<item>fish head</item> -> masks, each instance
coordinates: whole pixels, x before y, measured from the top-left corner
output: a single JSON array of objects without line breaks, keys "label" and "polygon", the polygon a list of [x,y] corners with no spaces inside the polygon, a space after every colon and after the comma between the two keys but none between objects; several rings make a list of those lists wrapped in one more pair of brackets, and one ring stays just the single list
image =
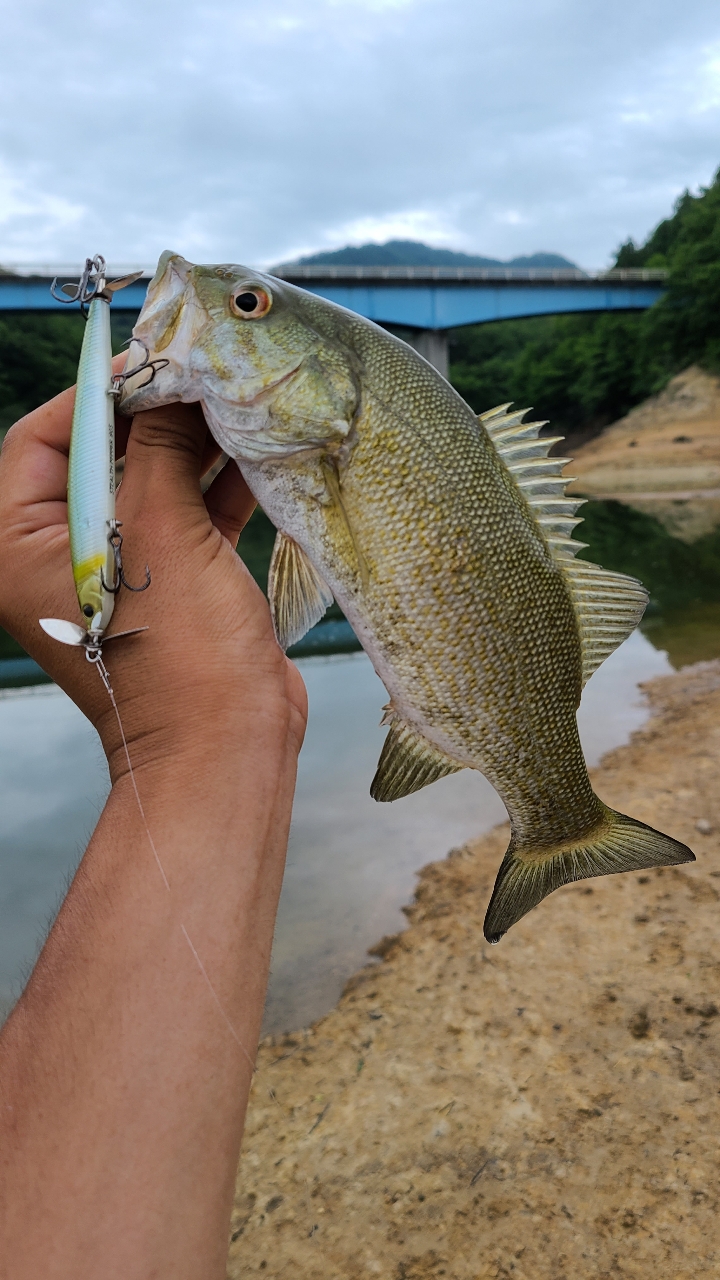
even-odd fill
[{"label": "fish head", "polygon": [[[333,313],[341,310],[283,281],[236,264],[194,266],[178,254],[163,253],[134,330],[120,407],[128,414],[178,401],[200,402],[215,439],[236,460],[338,446],[348,436],[359,401],[359,379],[351,349],[343,342]],[[148,383],[139,368],[146,356],[150,362],[166,362]],[[138,367],[138,386],[131,374]]]}]

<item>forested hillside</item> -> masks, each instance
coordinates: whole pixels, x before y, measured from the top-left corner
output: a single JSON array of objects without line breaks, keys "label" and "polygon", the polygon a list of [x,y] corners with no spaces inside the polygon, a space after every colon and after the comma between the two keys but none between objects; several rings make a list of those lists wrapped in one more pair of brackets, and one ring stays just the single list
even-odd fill
[{"label": "forested hillside", "polygon": [[323,251],[302,257],[297,262],[302,265],[413,266],[504,267],[537,267],[574,268],[575,264],[558,254],[543,252],[503,260],[430,246],[420,242],[405,240],[391,240],[381,245],[370,243],[358,246],[349,246],[333,251]]},{"label": "forested hillside", "polygon": [[592,434],[665,385],[671,376],[692,362],[720,373],[720,170],[710,187],[695,197],[686,192],[678,201],[673,215],[660,224],[641,247],[628,240],[618,251],[615,265],[622,267],[664,267],[670,271],[667,295],[648,312],[536,318],[469,327],[454,331],[451,340],[451,381],[478,412],[507,400],[532,405],[556,427],[569,434]]}]

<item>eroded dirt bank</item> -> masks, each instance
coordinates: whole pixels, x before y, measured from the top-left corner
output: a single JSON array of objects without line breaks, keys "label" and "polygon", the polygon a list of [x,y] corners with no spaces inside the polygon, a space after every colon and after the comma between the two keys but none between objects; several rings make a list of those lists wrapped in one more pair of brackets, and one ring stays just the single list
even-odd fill
[{"label": "eroded dirt bank", "polygon": [[591,497],[619,500],[660,520],[672,535],[690,543],[720,525],[720,380],[693,365],[672,379],[661,393],[651,397],[576,451],[567,472],[577,478],[569,491]]},{"label": "eroded dirt bank", "polygon": [[512,1277],[516,1280],[588,1280],[592,1277],[685,1280],[720,1274],[718,1195],[720,1107],[720,662],[699,665],[647,686],[656,715],[628,746],[611,753],[595,773],[595,787],[607,802],[689,843],[699,856],[696,866],[584,882],[555,893],[493,949],[483,943],[481,925],[494,874],[507,840],[506,827],[424,869],[406,932],[381,946],[383,961],[356,974],[336,1009],[311,1029],[261,1046],[234,1211],[229,1275],[334,1280]]}]

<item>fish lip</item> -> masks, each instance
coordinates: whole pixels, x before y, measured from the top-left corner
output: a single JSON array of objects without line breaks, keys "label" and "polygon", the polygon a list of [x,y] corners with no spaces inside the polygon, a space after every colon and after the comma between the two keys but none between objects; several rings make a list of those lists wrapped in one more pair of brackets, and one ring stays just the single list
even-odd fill
[{"label": "fish lip", "polygon": [[128,372],[128,381],[124,384],[117,406],[119,413],[130,417],[136,413],[180,401],[182,396],[163,391],[162,383],[158,381],[159,374],[170,370],[173,375],[172,380],[173,384],[177,383],[177,376],[181,369],[177,362],[170,360],[151,351],[148,357],[150,361],[162,359],[166,361],[165,367],[148,382],[146,369],[138,370],[139,376],[147,381],[136,387],[127,384],[133,375],[133,369]]}]

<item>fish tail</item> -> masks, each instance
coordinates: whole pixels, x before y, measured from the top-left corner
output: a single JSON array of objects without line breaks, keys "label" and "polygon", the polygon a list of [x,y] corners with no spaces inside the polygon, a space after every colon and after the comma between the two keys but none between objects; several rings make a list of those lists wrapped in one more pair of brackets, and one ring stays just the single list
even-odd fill
[{"label": "fish tail", "polygon": [[566,840],[554,847],[533,845],[526,840],[518,841],[514,834],[499,870],[484,924],[484,936],[489,943],[497,943],[508,929],[553,891],[566,884],[587,878],[655,867],[681,864],[695,861],[695,856],[687,846],[641,822],[602,805],[603,814],[598,825],[574,840]]}]

